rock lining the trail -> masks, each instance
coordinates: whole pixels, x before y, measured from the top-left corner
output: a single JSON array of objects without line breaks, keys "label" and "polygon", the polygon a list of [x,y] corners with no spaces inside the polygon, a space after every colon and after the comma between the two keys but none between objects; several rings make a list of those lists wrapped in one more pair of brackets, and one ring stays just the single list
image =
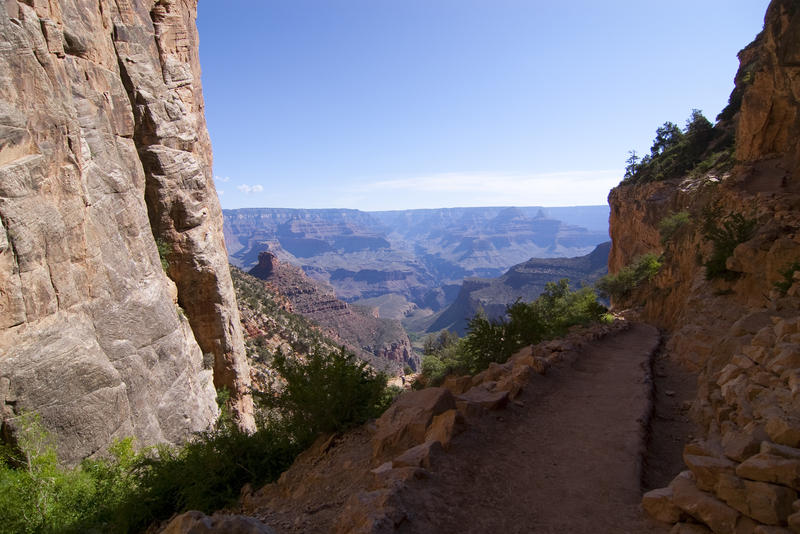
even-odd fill
[{"label": "rock lining the trail", "polygon": [[[618,322],[578,329],[562,339],[523,349],[504,364],[496,364],[472,378],[454,377],[445,381],[445,387],[405,393],[378,421],[343,435],[321,439],[276,482],[254,492],[249,488],[243,493],[242,512],[264,521],[279,532],[327,531],[360,533],[445,531],[456,527],[462,532],[492,531],[493,527],[508,529],[507,521],[515,521],[527,533],[532,521],[544,521],[539,527],[562,528],[569,514],[578,519],[571,532],[598,532],[595,518],[582,516],[586,498],[579,494],[591,495],[591,485],[580,485],[584,476],[605,478],[602,462],[591,455],[606,450],[610,456],[622,451],[626,482],[625,497],[615,497],[613,484],[589,499],[594,507],[606,501],[607,515],[620,518],[614,524],[634,525],[629,533],[646,524],[646,532],[659,527],[643,518],[638,505],[641,462],[650,394],[649,360],[659,343],[658,331],[650,326]],[[514,512],[485,513],[481,520],[454,524],[458,516],[444,517],[453,511],[481,510],[481,490],[472,479],[459,481],[466,490],[443,497],[439,489],[458,482],[447,478],[461,470],[471,472],[505,456],[503,467],[509,471],[490,474],[497,480],[520,478],[517,467],[505,460],[515,457],[517,462],[561,460],[566,449],[575,464],[565,484],[566,497],[560,505],[548,504],[558,517],[516,518],[512,515],[542,509],[521,505],[518,500],[543,499],[542,491],[552,492],[549,483],[531,483],[527,491],[492,494],[493,499],[505,502]],[[584,411],[587,426],[593,424],[591,389],[615,399],[611,386],[628,393],[609,412],[623,414],[627,420],[618,433],[612,420],[604,431],[593,432],[598,442],[580,453],[581,441],[574,436],[576,420],[571,413],[560,419],[559,407],[546,405],[558,394],[577,397],[570,410]],[[516,432],[525,433],[525,450],[501,449]],[[612,366],[597,375],[604,383],[592,388],[583,384],[595,380],[593,367]],[[625,363],[622,381],[615,379],[617,358]],[[570,427],[560,444],[553,432],[560,427]],[[624,513],[617,509],[620,501],[627,503]],[[546,416],[546,427],[536,428]],[[565,391],[571,387],[579,388],[578,392]]]}]

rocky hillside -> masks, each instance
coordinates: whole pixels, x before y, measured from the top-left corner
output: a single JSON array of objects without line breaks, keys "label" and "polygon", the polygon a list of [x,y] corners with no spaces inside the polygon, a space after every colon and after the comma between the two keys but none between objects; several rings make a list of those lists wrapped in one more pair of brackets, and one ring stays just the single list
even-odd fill
[{"label": "rocky hillside", "polygon": [[0,405],[5,433],[13,429],[14,415],[35,410],[57,438],[61,458],[70,463],[103,450],[114,439],[135,435],[140,445],[184,441],[192,432],[206,428],[216,419],[215,386],[232,390],[232,408],[242,427],[252,427],[249,375],[222,234],[222,215],[211,177],[211,152],[204,117],[193,0],[170,0],[127,2],[72,0],[41,2],[8,0],[0,8],[0,324]]},{"label": "rocky hillside", "polygon": [[359,357],[378,369],[394,374],[402,373],[404,366],[409,365],[413,370],[419,367],[419,358],[413,351],[408,337],[399,321],[379,318],[363,309],[352,306],[336,297],[332,289],[306,275],[301,268],[279,261],[271,252],[262,252],[259,256],[259,263],[251,269],[249,274],[268,283],[279,294],[285,296],[294,312],[320,325],[325,335],[339,344],[345,345]]},{"label": "rocky hillside", "polygon": [[[639,289],[632,302],[641,317],[671,332],[666,347],[671,357],[698,373],[698,392],[691,411],[704,433],[703,439],[686,447],[683,458],[689,470],[676,478],[669,487],[647,495],[644,506],[655,516],[671,523],[691,517],[716,532],[752,532],[757,524],[800,527],[800,514],[791,515],[799,487],[797,475],[800,456],[800,410],[797,393],[800,382],[800,155],[800,121],[800,10],[793,0],[774,0],[767,11],[763,33],[738,55],[741,63],[731,101],[716,128],[735,128],[735,166],[729,169],[705,169],[701,164],[680,178],[620,186],[610,193],[612,248],[608,268],[615,273],[647,251],[662,255],[663,267],[649,285]],[[664,224],[677,221],[676,213],[683,213],[681,224]]]},{"label": "rocky hillside", "polygon": [[339,350],[345,341],[327,335],[320,326],[295,312],[291,301],[271,284],[246,273],[235,267],[230,267],[244,334],[244,339],[253,386],[265,392],[265,386],[271,382],[274,376],[271,365],[273,356],[279,351],[292,358],[304,358],[318,348],[329,352]]},{"label": "rocky hillside", "polygon": [[533,257],[565,257],[588,253],[596,245],[607,240],[608,209],[604,205],[565,208],[467,208],[381,212],[363,212],[355,210],[295,210],[270,208],[225,210],[225,235],[229,246],[231,263],[246,269],[255,264],[260,251],[269,250],[281,260],[300,266],[311,276],[332,286],[338,297],[349,302],[400,294],[412,305],[437,311],[451,302],[463,278],[470,276],[499,276],[511,266]]},{"label": "rocky hillside", "polygon": [[408,328],[434,332],[446,329],[462,335],[466,332],[468,322],[479,310],[483,310],[489,318],[498,318],[504,315],[507,307],[518,299],[527,302],[534,300],[544,291],[546,284],[564,278],[569,279],[574,287],[578,287],[582,284],[590,284],[606,273],[610,242],[606,242],[596,247],[590,254],[573,258],[550,258],[546,259],[534,258],[514,266],[499,278],[471,278],[464,280],[458,295],[454,302],[444,310],[434,316],[409,322]]}]

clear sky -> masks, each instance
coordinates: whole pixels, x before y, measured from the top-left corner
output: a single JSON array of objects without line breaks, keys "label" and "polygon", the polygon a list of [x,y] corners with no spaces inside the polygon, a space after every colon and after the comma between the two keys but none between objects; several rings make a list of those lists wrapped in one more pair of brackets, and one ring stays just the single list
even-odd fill
[{"label": "clear sky", "polygon": [[738,63],[736,54],[760,32],[768,0],[310,0],[200,0],[198,21],[206,114],[214,150],[216,184],[223,207],[341,207],[373,210],[496,205],[568,205],[605,204],[608,189],[620,181],[628,150],[647,151],[657,127],[668,120],[682,125],[695,107],[712,120],[726,104]]}]

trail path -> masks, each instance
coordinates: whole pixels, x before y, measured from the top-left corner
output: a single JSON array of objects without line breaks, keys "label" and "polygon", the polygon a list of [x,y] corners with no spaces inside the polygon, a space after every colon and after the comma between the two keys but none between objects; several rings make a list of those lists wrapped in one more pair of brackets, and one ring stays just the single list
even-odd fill
[{"label": "trail path", "polygon": [[429,478],[414,482],[404,498],[407,509],[416,511],[399,529],[405,533],[433,532],[448,533],[613,533],[668,532],[667,528],[646,518],[639,509],[641,476],[640,463],[643,445],[643,421],[649,411],[648,359],[659,343],[659,332],[651,326],[638,324],[628,330],[593,343],[579,356],[554,366],[545,377],[536,377],[514,404],[506,410],[486,416],[454,440],[450,452],[442,456]]}]

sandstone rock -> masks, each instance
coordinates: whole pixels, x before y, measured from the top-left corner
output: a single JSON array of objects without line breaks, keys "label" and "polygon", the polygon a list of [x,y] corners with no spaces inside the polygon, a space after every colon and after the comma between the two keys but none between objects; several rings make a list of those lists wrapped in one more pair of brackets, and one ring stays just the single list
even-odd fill
[{"label": "sandstone rock", "polygon": [[769,482],[791,487],[795,489],[800,489],[800,459],[787,459],[781,456],[774,455],[767,453],[760,453],[751,457],[746,460],[736,468],[736,474],[740,477],[756,481]]},{"label": "sandstone rock", "polygon": [[779,444],[797,448],[800,444],[800,421],[795,417],[781,414],[769,417],[766,422],[766,431],[772,441]]},{"label": "sandstone rock", "polygon": [[398,490],[402,489],[407,481],[414,479],[423,479],[428,475],[428,471],[422,468],[410,466],[411,467],[401,467],[393,468],[391,460],[372,470],[373,479],[369,489],[371,490],[386,489]]},{"label": "sandstone rock", "polygon": [[441,442],[436,441],[428,441],[411,448],[406,451],[399,456],[392,460],[392,468],[413,467],[415,468],[420,467],[430,469],[432,463],[437,455],[441,454],[443,450]]},{"label": "sandstone rock", "polygon": [[511,366],[510,362],[503,364],[498,364],[492,361],[488,368],[472,377],[472,386],[477,386],[489,382],[497,382],[500,378],[511,370]]},{"label": "sandstone rock", "polygon": [[677,523],[684,515],[681,509],[674,505],[672,501],[673,495],[672,487],[667,487],[649,491],[642,496],[642,506],[645,512],[655,519],[667,523]]},{"label": "sandstone rock", "polygon": [[491,391],[479,386],[472,388],[464,394],[456,397],[456,405],[459,411],[468,417],[477,417],[490,410],[496,410],[501,409],[506,406],[509,401],[509,391]]},{"label": "sandstone rock", "polygon": [[349,498],[337,520],[332,533],[337,534],[387,534],[395,532],[396,526],[400,524],[407,516],[394,491],[389,489],[380,489],[372,491],[359,493]]},{"label": "sandstone rock", "polygon": [[463,430],[466,424],[461,413],[454,409],[445,412],[434,417],[432,422],[427,431],[425,437],[425,441],[438,441],[442,446],[447,451],[453,438]]},{"label": "sandstone rock", "polygon": [[445,388],[427,388],[419,391],[404,392],[376,422],[376,431],[371,440],[374,461],[398,453],[423,442],[429,426],[436,416],[456,407],[453,395]]},{"label": "sandstone rock", "polygon": [[791,489],[763,482],[757,482],[741,479],[733,475],[723,474],[714,490],[715,494],[733,508],[761,523],[772,525],[778,525],[785,522],[792,511],[791,504],[797,497],[797,493]]},{"label": "sandstone rock", "polygon": [[783,458],[800,460],[800,448],[796,448],[767,441],[762,441],[759,452],[783,457]]},{"label": "sandstone rock", "polygon": [[728,505],[713,496],[698,489],[690,472],[683,472],[669,484],[673,491],[673,503],[689,515],[702,522],[714,532],[719,534],[732,532],[736,525],[739,513]]},{"label": "sandstone rock", "polygon": [[510,400],[516,398],[530,381],[533,371],[531,367],[525,366],[515,366],[511,372],[501,377],[493,389],[496,391],[504,391],[508,392]]},{"label": "sandstone rock", "polygon": [[447,389],[454,395],[460,395],[472,387],[472,376],[457,376],[451,375],[446,377],[442,385],[446,389]]},{"label": "sandstone rock", "polygon": [[198,511],[188,511],[172,519],[161,532],[161,534],[274,534],[275,531],[266,525],[254,518],[241,515],[233,515],[215,514],[210,517]]},{"label": "sandstone rock", "polygon": [[712,491],[716,485],[722,473],[734,474],[736,464],[727,458],[716,456],[700,456],[688,454],[683,455],[684,462],[694,475],[696,484],[699,489],[706,491]]},{"label": "sandstone rock", "polygon": [[723,453],[729,458],[738,462],[743,461],[750,456],[759,452],[761,442],[768,437],[763,428],[757,425],[753,425],[741,430],[730,431],[724,434],[722,439]]}]

